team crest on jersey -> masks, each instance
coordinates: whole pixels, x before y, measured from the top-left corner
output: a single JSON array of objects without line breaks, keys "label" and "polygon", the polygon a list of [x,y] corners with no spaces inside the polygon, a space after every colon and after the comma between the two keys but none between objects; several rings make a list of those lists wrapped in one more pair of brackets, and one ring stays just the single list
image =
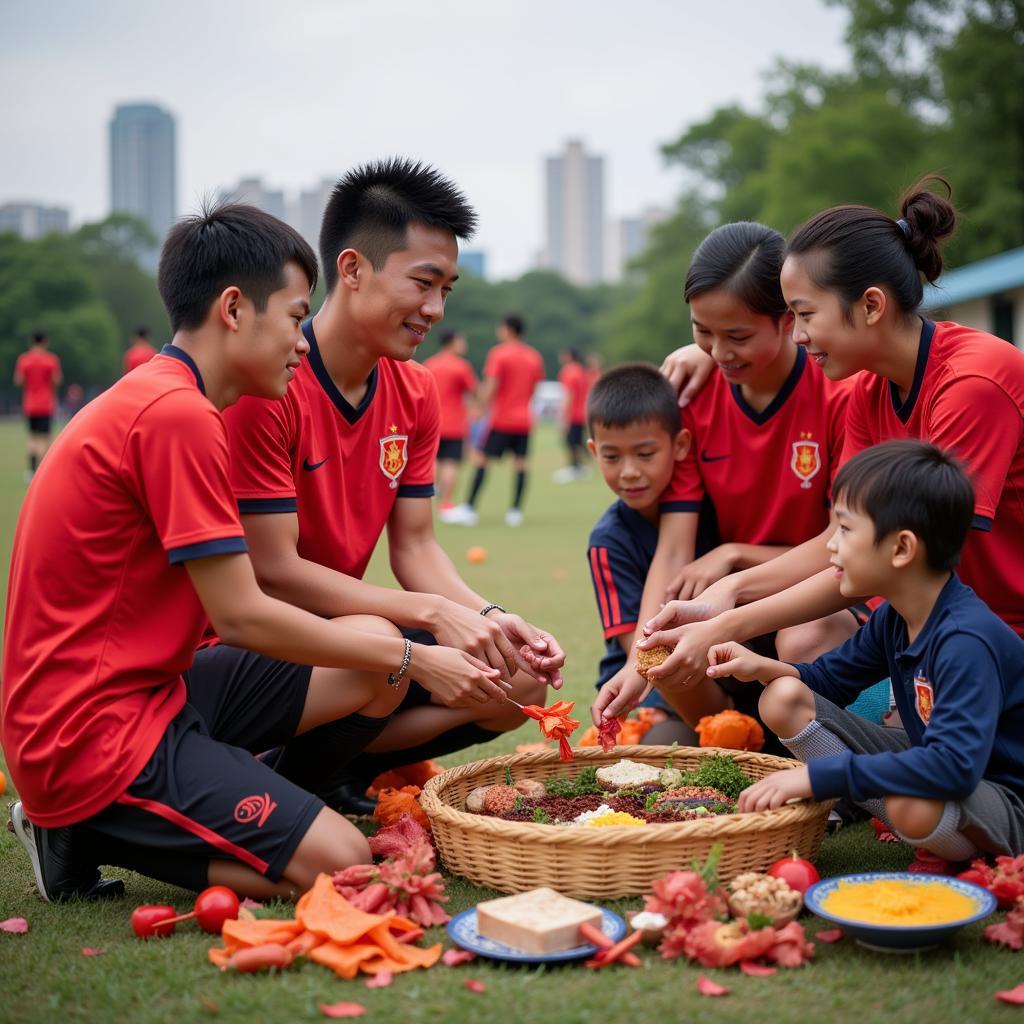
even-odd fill
[{"label": "team crest on jersey", "polygon": [[932,685],[921,673],[914,677],[914,685],[916,697],[916,709],[919,716],[927,727],[929,723],[933,707],[934,697]]},{"label": "team crest on jersey", "polygon": [[385,476],[389,478],[391,489],[398,488],[398,478],[404,470],[408,461],[407,445],[409,436],[396,433],[398,425],[390,424],[391,433],[379,439],[380,451],[379,465]]},{"label": "team crest on jersey", "polygon": [[811,480],[817,475],[821,468],[821,456],[818,442],[811,440],[812,434],[801,432],[799,440],[792,443],[791,469],[801,481],[800,487],[807,489],[811,487]]}]

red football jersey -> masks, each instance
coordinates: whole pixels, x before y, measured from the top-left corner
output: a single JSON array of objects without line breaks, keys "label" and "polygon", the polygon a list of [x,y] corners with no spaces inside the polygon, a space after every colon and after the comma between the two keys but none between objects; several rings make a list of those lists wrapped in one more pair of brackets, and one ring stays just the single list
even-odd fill
[{"label": "red football jersey", "polygon": [[465,395],[474,393],[478,385],[477,378],[472,366],[467,360],[451,352],[442,351],[427,359],[423,364],[433,375],[437,385],[440,403],[440,439],[464,439],[468,433],[468,420],[465,401]]},{"label": "red football jersey", "polygon": [[309,320],[303,327],[311,347],[308,358],[300,365],[283,401],[243,398],[225,414],[230,439],[232,481],[241,513],[297,512],[299,528],[298,554],[302,557],[354,577],[361,578],[398,497],[431,497],[439,432],[439,399],[433,376],[420,363],[380,359],[371,375],[367,391],[358,408],[353,408],[340,393],[323,364]]},{"label": "red football jersey", "polygon": [[581,364],[574,362],[570,362],[563,367],[557,377],[565,390],[568,401],[568,414],[565,422],[571,425],[582,425],[586,423],[586,405],[590,384],[590,376]]},{"label": "red football jersey", "polygon": [[830,382],[801,347],[791,372],[776,398],[760,414],[747,404],[738,385],[733,385],[717,370],[698,396],[681,411],[681,424],[692,432],[690,452],[677,464],[673,479],[661,499],[661,511],[698,511],[701,499],[707,494],[714,506],[722,542],[793,546],[810,539],[828,526],[830,485],[838,466],[843,446],[844,414],[853,381]]},{"label": "red football jersey", "polygon": [[1014,630],[1024,636],[1024,425],[1024,354],[1011,344],[986,333],[953,323],[924,321],[913,385],[902,403],[895,385],[879,375],[862,374],[849,403],[844,460],[871,445],[895,438],[914,437],[924,439],[956,454],[968,467],[975,490],[975,528],[970,531],[957,573]]},{"label": "red football jersey", "polygon": [[65,826],[93,816],[118,798],[137,777],[186,699],[181,673],[189,666],[207,620],[182,561],[247,549],[230,485],[228,443],[222,418],[203,394],[195,365],[177,348],[166,352],[83,408],[54,443],[29,488],[18,521],[11,563],[0,688],[3,748],[29,819],[43,827]]},{"label": "red football jersey", "polygon": [[489,351],[484,369],[484,376],[495,381],[490,413],[490,428],[496,431],[521,434],[529,432],[532,425],[531,400],[536,385],[546,378],[542,356],[537,350],[519,340],[512,340],[498,344]]},{"label": "red football jersey", "polygon": [[137,367],[146,364],[156,353],[155,348],[147,342],[135,342],[125,353],[123,359],[123,373],[127,374]]},{"label": "red football jersey", "polygon": [[54,353],[46,349],[34,348],[19,355],[14,370],[23,379],[22,409],[25,416],[48,416],[53,414],[56,406],[55,383],[61,372],[60,360]]}]

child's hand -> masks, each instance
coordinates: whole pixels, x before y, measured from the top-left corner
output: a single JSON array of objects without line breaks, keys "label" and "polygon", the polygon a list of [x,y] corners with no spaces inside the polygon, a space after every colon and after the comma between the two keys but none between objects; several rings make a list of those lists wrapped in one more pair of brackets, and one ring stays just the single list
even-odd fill
[{"label": "child's hand", "polygon": [[765,777],[741,792],[738,802],[738,811],[743,812],[760,811],[774,809],[782,806],[791,800],[808,799],[813,797],[807,766],[800,767],[773,773]]},{"label": "child's hand", "polygon": [[766,680],[766,674],[775,663],[771,660],[755,654],[735,641],[712,646],[708,652],[708,666],[706,673],[709,677],[718,678],[731,676],[741,681]]},{"label": "child's hand", "polygon": [[652,688],[652,684],[647,682],[631,665],[627,665],[602,686],[591,708],[593,722],[598,728],[606,720],[625,715],[644,700]]},{"label": "child's hand", "polygon": [[696,598],[733,571],[735,567],[735,552],[732,545],[722,544],[686,565],[673,579],[667,587],[666,596],[683,601],[688,601]]}]

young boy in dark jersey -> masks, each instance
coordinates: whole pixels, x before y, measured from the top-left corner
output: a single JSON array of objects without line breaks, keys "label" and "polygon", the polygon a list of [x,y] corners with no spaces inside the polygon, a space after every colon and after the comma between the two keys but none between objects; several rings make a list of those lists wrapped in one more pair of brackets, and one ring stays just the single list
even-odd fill
[{"label": "young boy in dark jersey", "polygon": [[[442,321],[447,297],[457,279],[457,240],[472,234],[476,216],[458,189],[431,167],[396,159],[357,168],[338,181],[324,214],[319,248],[328,292],[322,308],[302,326],[310,350],[282,402],[243,398],[226,416],[231,444],[233,484],[257,576],[266,591],[319,615],[374,614],[476,656],[511,680],[513,697],[522,704],[543,703],[546,684],[560,685],[564,655],[553,638],[469,588],[435,539],[432,510],[433,478],[440,420],[438,392],[430,372],[411,358],[432,326]],[[526,721],[515,705],[491,699],[491,692],[417,676],[401,709],[368,752],[351,763],[351,779],[340,787],[327,779],[344,742],[332,725],[289,744],[277,768],[321,794],[331,805],[362,813],[373,808],[362,793],[378,773],[485,741]],[[386,527],[392,572],[403,589],[376,587],[361,580],[374,548]]]},{"label": "young boy in dark jersey", "polygon": [[[388,621],[367,616],[334,623],[265,595],[256,582],[230,482],[227,436],[220,412],[244,393],[280,400],[308,347],[301,330],[317,271],[313,252],[293,229],[253,207],[226,206],[176,224],[164,245],[157,279],[174,331],[171,345],[84,408],[63,432],[29,488],[17,525],[11,563],[0,689],[3,748],[20,799],[10,806],[13,829],[30,856],[40,896],[47,900],[118,895],[124,886],[99,877],[99,863],[116,864],[191,889],[224,883],[242,896],[294,898],[319,874],[371,859],[362,833],[317,799],[252,756],[326,722],[336,723],[350,755],[380,733],[404,695],[411,673],[472,690],[497,691],[497,672],[459,651],[410,644]],[[225,643],[196,652],[209,620]]]},{"label": "young boy in dark jersey", "polygon": [[[760,697],[761,716],[806,766],[776,773],[743,791],[740,811],[775,809],[791,799],[848,797],[890,825],[905,841],[949,861],[961,861],[981,852],[1016,856],[1024,851],[1024,642],[953,573],[975,514],[975,495],[965,472],[951,457],[930,443],[902,439],[868,448],[842,465],[834,484],[837,527],[827,546],[842,595],[880,594],[887,600],[849,641],[810,664],[789,664],[756,656],[735,642],[713,646],[708,654],[708,674],[768,683]],[[904,729],[884,728],[841,709],[855,694],[889,675]]]}]

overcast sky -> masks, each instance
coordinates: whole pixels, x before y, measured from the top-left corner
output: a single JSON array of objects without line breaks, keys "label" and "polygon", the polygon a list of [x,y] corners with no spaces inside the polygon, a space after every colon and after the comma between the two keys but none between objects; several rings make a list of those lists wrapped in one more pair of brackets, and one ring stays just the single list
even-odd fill
[{"label": "overcast sky", "polygon": [[637,213],[646,205],[670,205],[681,184],[679,170],[665,170],[658,147],[723,103],[757,104],[764,74],[778,56],[836,67],[844,65],[843,14],[817,0],[529,0],[494,3],[489,0],[276,0],[0,0],[0,202],[23,199],[70,206],[74,223],[105,216],[109,207],[107,132],[117,102],[156,101],[177,117],[179,213],[194,209],[200,197],[252,175],[290,194],[365,160],[396,153],[432,161],[462,186],[478,209],[482,226],[473,247],[487,251],[489,276],[514,276],[529,268],[543,243],[542,159],[575,137],[606,159],[606,207],[610,217]]}]

